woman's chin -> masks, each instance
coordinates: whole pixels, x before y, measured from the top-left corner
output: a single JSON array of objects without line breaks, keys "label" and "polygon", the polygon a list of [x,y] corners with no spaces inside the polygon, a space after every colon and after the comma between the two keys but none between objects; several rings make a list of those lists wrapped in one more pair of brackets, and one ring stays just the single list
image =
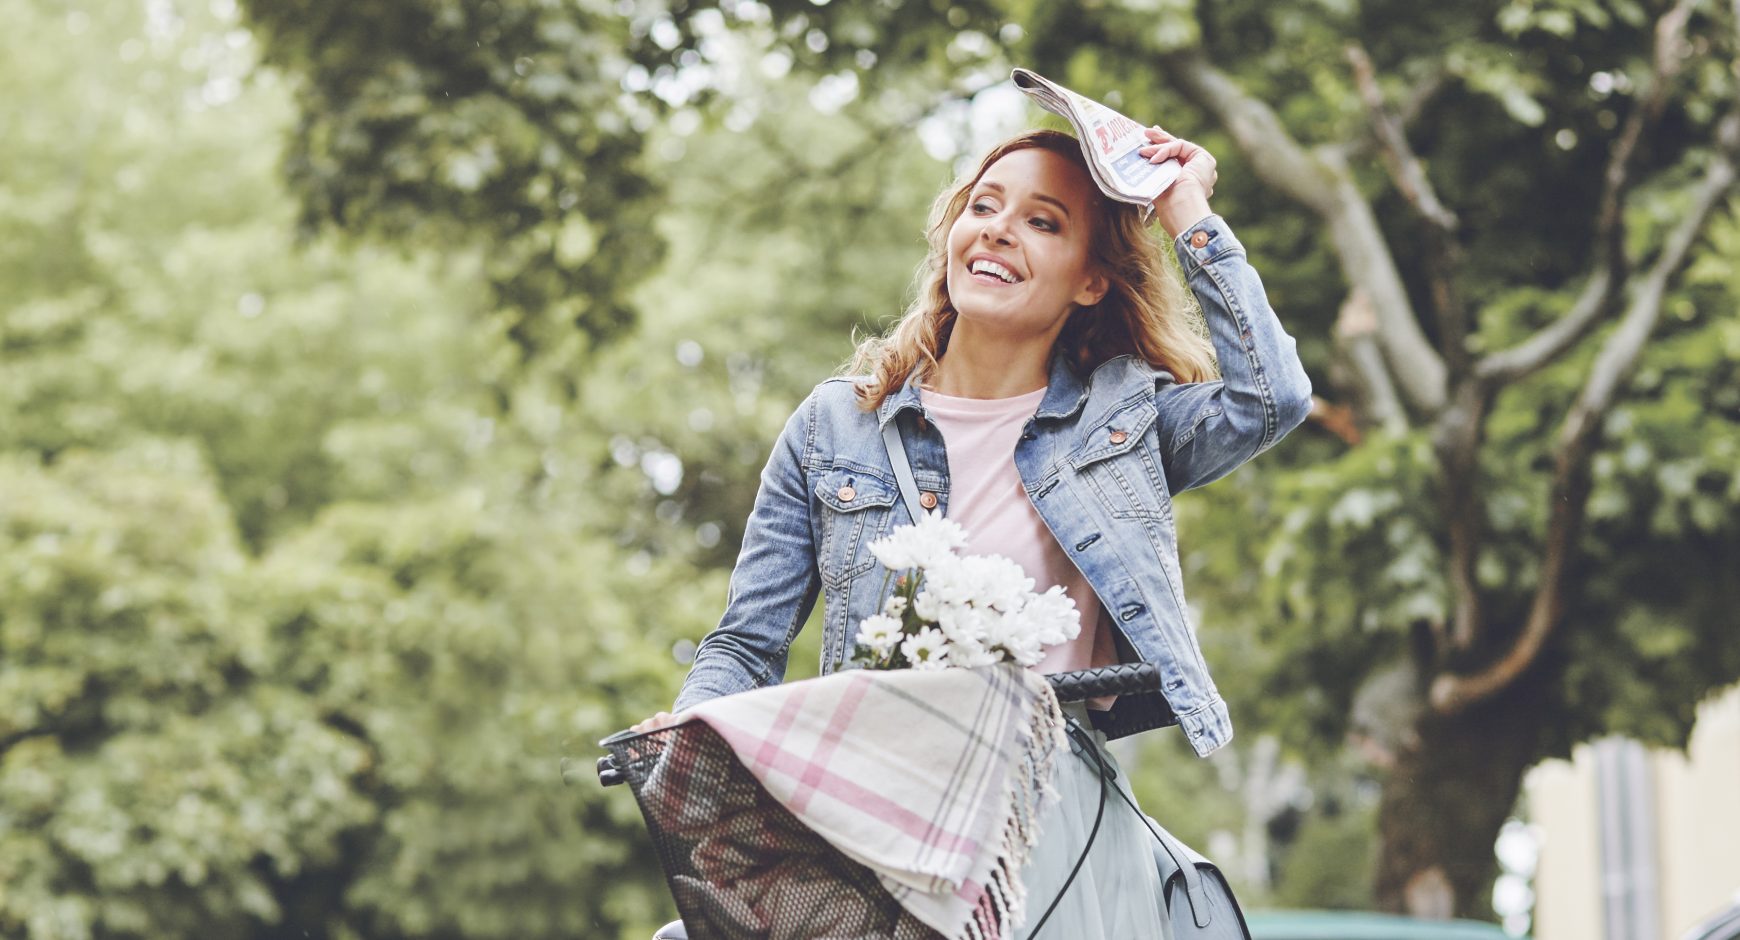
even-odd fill
[{"label": "woman's chin", "polygon": [[997,307],[985,305],[956,304],[958,323],[963,323],[976,333],[1013,339],[1042,336],[1046,331],[1045,325],[1024,311],[1007,307]]}]

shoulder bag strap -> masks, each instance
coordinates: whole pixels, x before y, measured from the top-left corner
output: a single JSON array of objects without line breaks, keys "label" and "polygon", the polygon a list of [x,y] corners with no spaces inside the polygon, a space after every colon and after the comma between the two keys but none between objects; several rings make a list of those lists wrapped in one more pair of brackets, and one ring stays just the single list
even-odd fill
[{"label": "shoulder bag strap", "polygon": [[898,484],[912,520],[916,523],[922,516],[918,491],[898,427],[898,415],[890,417],[883,427],[882,434]]}]

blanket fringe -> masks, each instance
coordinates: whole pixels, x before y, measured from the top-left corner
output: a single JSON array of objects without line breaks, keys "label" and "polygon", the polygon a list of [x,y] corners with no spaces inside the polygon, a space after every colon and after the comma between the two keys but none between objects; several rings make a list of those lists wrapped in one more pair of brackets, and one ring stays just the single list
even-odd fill
[{"label": "blanket fringe", "polygon": [[1027,724],[1019,726],[1021,758],[1017,767],[1005,784],[1004,795],[1008,811],[990,881],[975,910],[957,936],[958,940],[1007,940],[1025,922],[1026,891],[1021,875],[1040,837],[1039,822],[1044,809],[1060,797],[1052,782],[1059,754],[1068,746],[1061,707],[1049,683],[1037,676],[1025,677],[1039,686]]}]

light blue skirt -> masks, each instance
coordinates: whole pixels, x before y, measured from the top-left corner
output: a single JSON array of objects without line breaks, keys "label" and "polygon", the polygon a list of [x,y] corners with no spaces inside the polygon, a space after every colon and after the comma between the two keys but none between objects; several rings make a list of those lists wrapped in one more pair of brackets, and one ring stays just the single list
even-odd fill
[{"label": "light blue skirt", "polygon": [[[1104,815],[1088,856],[1037,937],[1041,940],[1172,940],[1155,852],[1155,838],[1132,806],[1136,804],[1123,772],[1106,747],[1106,738],[1088,723],[1085,706],[1073,703],[1062,706],[1066,715],[1073,715],[1089,732],[1104,762],[1117,776],[1106,784]],[[1102,788],[1096,764],[1072,736],[1070,753],[1059,758],[1054,783],[1062,798],[1041,816],[1039,839],[1022,874],[1026,892],[1026,922],[1016,933],[1017,940],[1027,940],[1075,866],[1092,831]],[[1123,791],[1130,804],[1119,798],[1113,787]]]}]

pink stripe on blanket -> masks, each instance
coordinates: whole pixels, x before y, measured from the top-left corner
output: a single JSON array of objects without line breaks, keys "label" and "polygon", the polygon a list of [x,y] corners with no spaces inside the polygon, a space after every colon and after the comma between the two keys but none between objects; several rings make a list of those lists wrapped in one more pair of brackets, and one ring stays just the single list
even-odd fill
[{"label": "pink stripe on blanket", "polygon": [[986,890],[984,886],[969,878],[964,880],[955,893],[957,897],[970,900],[975,900],[984,894]]},{"label": "pink stripe on blanket", "polygon": [[[781,708],[769,730],[768,737],[760,743],[752,758],[757,767],[767,767],[777,756],[786,733],[790,730],[802,708],[802,704],[810,688],[800,682],[787,686]],[[733,746],[739,755],[745,754],[746,750]]]},{"label": "pink stripe on blanket", "polygon": [[757,738],[754,733],[728,725],[715,716],[697,715],[698,719],[707,723],[739,754],[754,754],[757,767],[749,768],[759,777],[765,777],[767,771],[775,771],[809,785],[810,791],[823,793],[904,833],[940,850],[975,857],[980,847],[977,842],[964,836],[949,832],[877,793],[797,755]]},{"label": "pink stripe on blanket", "polygon": [[826,772],[825,768],[839,744],[869,689],[870,679],[863,674],[851,678],[841,696],[840,701],[825,730],[807,769],[803,773],[791,798],[790,808],[795,814],[806,811],[811,797]]}]

